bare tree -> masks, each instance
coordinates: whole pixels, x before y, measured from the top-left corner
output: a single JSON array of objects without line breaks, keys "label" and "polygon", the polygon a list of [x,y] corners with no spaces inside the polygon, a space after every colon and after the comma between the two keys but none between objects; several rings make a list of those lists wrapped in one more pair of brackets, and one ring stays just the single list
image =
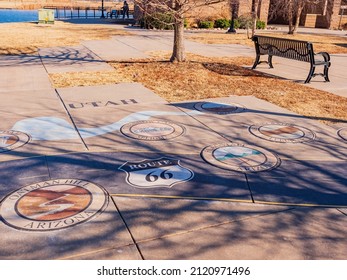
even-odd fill
[{"label": "bare tree", "polygon": [[166,13],[164,14],[169,15],[173,18],[174,39],[173,50],[170,60],[172,62],[182,62],[186,60],[184,42],[184,20],[187,13],[192,11],[200,7],[211,5],[223,2],[226,0],[135,0],[135,5],[136,3],[145,15],[147,14],[151,15],[154,12]]},{"label": "bare tree", "polygon": [[[261,4],[261,0],[228,0],[229,2],[231,12],[232,20],[232,25],[228,31],[228,33],[237,33],[234,29],[233,23],[233,19],[236,18],[236,14],[238,14],[238,11],[239,7],[241,1],[243,5],[248,5],[250,13],[249,13],[251,21],[251,28],[252,34],[251,32],[251,37],[253,37],[255,33],[257,21],[258,19],[258,8]],[[247,35],[248,33],[248,24],[247,26]]]},{"label": "bare tree", "polygon": [[255,34],[256,26],[257,26],[258,14],[257,15],[258,11],[258,8],[260,4],[261,0],[253,0],[252,3],[252,38]]},{"label": "bare tree", "polygon": [[289,26],[289,34],[295,34],[297,31],[300,21],[300,19],[302,12],[306,5],[310,5],[317,4],[321,3],[321,0],[277,0],[276,2],[275,0],[270,11],[270,17],[275,18],[273,17],[279,16],[283,17],[283,18],[288,20]]},{"label": "bare tree", "polygon": [[241,0],[228,0],[231,14],[231,25],[227,32],[230,33],[234,34],[236,33],[235,26],[235,20],[238,14],[239,7],[240,1]]}]

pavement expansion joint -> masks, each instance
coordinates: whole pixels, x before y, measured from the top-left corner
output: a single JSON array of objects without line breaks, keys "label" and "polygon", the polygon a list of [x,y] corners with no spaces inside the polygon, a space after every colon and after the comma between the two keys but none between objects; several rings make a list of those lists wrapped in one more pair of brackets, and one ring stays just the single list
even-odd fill
[{"label": "pavement expansion joint", "polygon": [[128,244],[127,244],[119,246],[112,246],[104,248],[97,250],[90,251],[79,254],[74,254],[67,256],[66,256],[62,258],[58,258],[57,260],[62,260],[77,259],[75,258],[79,259],[85,256],[92,255],[108,251],[115,250],[131,246],[135,245],[131,243],[130,243]]},{"label": "pavement expansion joint", "polygon": [[255,200],[253,201],[249,200],[245,200],[226,198],[204,197],[182,196],[170,196],[151,194],[120,194],[110,193],[110,197],[118,197],[141,198],[148,198],[171,199],[191,200],[214,201],[226,202],[237,203],[251,204],[264,205],[268,205],[279,206],[292,207],[315,208],[347,208],[347,205],[335,205],[331,204],[331,205],[307,203],[291,203],[271,201],[265,201]]},{"label": "pavement expansion joint", "polygon": [[338,211],[342,214],[346,216],[347,216],[347,213],[342,211],[338,208],[337,207],[337,211]]},{"label": "pavement expansion joint", "polygon": [[133,243],[136,247],[139,254],[144,261],[144,257],[142,253],[132,232],[131,231],[131,230],[127,223],[125,218],[123,217],[122,213],[117,205],[116,201],[111,197],[113,203],[116,208],[118,213],[126,228],[133,242]]},{"label": "pavement expansion joint", "polygon": [[288,209],[284,209],[276,211],[272,211],[267,213],[251,216],[246,217],[242,218],[238,218],[234,220],[231,220],[217,223],[200,227],[197,227],[192,229],[180,231],[169,234],[164,234],[164,235],[146,239],[141,240],[137,241],[137,244],[141,244],[149,242],[156,240],[164,239],[173,237],[187,234],[192,233],[196,233],[200,231],[202,231],[213,228],[217,228],[223,226],[232,224],[238,222],[242,221],[246,221],[254,219],[261,217],[272,215],[283,212],[291,211],[294,208],[290,208]]}]

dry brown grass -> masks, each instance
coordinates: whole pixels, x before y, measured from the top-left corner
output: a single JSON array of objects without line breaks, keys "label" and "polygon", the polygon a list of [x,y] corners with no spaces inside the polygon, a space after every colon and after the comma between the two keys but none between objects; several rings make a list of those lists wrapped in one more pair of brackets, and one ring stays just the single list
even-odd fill
[{"label": "dry brown grass", "polygon": [[[298,40],[309,41],[313,43],[315,52],[319,52],[324,51],[328,52],[332,54],[343,53],[347,53],[347,37],[343,37],[322,35],[299,34],[291,35],[283,33],[273,32],[268,32],[263,34],[258,32],[259,35],[263,35],[275,37],[285,38]],[[199,33],[194,35],[190,34],[187,39],[199,42],[209,44],[239,44],[251,46],[255,46],[254,45],[250,38],[249,40],[246,33],[235,34],[219,33]]]},{"label": "dry brown grass", "polygon": [[[227,96],[232,95],[251,95],[288,109],[299,114],[319,118],[323,120],[342,120],[347,121],[347,99],[291,82],[273,78],[239,67],[243,65],[249,65],[253,64],[253,58],[246,57],[230,58],[209,58],[188,54],[189,61],[185,63],[175,64],[167,62],[170,56],[170,52],[152,52],[152,58],[140,61],[111,63],[115,71],[84,72],[51,74],[51,80],[55,88],[65,87],[99,85],[126,82],[140,82],[170,102]],[[82,25],[57,22],[52,26],[44,26],[31,23],[5,24],[0,26],[0,54],[14,54],[35,52],[40,47],[47,47],[73,45],[79,44],[83,40],[93,40],[110,38],[108,36],[127,34],[126,32],[107,25]],[[206,35],[199,33],[194,40],[206,40],[203,42],[252,44],[246,35],[240,34],[235,35],[210,33]],[[296,38],[314,41],[316,49],[322,43],[325,47],[329,45],[345,44],[346,42],[340,38],[328,43],[323,37],[309,37],[305,35],[305,38]]]},{"label": "dry brown grass", "polygon": [[252,95],[256,97],[270,102],[299,114],[320,119],[325,122],[347,121],[347,99],[336,95],[314,89],[295,83],[266,76],[255,72],[251,70],[246,70],[238,65],[244,59],[234,59],[234,63],[227,63],[213,62],[203,63],[198,61],[194,61],[178,64],[173,64],[168,62],[114,63],[112,64],[121,76],[130,78],[135,82],[140,82],[167,100],[172,102],[229,96],[230,95]]},{"label": "dry brown grass", "polygon": [[284,80],[274,78],[258,72],[243,68],[242,65],[251,65],[254,59],[247,57],[223,58],[209,58],[188,54],[189,61],[182,63],[171,63],[166,60],[170,53],[165,52],[156,52],[156,59],[130,62],[118,62],[110,63],[116,70],[111,71],[80,73],[70,73],[50,74],[55,87],[60,87],[90,85],[98,85],[125,82],[139,82],[170,102],[175,102],[208,98],[223,97],[231,95],[252,95],[299,114],[305,116],[319,119],[324,122],[332,122],[347,121],[347,102],[346,98]]},{"label": "dry brown grass", "polygon": [[88,24],[87,26],[82,24],[74,24],[57,21],[52,25],[42,25],[34,23],[22,23],[0,24],[0,54],[26,54],[36,52],[38,48],[45,47],[67,46],[80,44],[84,40],[98,40],[110,38],[110,36],[117,35],[129,35],[127,32],[116,28],[111,25]]},{"label": "dry brown grass", "polygon": [[119,74],[117,71],[114,70],[112,71],[76,72],[58,73],[49,74],[52,83],[55,88],[59,88],[80,86],[84,86],[103,85],[119,83],[124,82],[132,82],[132,79]]}]

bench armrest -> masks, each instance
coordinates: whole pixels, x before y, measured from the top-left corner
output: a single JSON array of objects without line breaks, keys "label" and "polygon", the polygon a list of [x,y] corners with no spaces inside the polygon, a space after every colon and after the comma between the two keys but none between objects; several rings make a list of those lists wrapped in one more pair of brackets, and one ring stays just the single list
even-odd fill
[{"label": "bench armrest", "polygon": [[320,52],[314,55],[322,55],[324,59],[325,62],[329,62],[330,61],[330,57],[329,53],[325,52]]}]

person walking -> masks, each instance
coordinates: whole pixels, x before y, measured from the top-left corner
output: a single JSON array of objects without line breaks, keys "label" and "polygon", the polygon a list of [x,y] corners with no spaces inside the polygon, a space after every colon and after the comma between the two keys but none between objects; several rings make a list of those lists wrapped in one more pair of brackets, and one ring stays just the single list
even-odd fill
[{"label": "person walking", "polygon": [[126,14],[128,19],[129,19],[129,6],[127,2],[128,1],[124,1],[122,9],[123,15],[123,20],[125,17]]}]

